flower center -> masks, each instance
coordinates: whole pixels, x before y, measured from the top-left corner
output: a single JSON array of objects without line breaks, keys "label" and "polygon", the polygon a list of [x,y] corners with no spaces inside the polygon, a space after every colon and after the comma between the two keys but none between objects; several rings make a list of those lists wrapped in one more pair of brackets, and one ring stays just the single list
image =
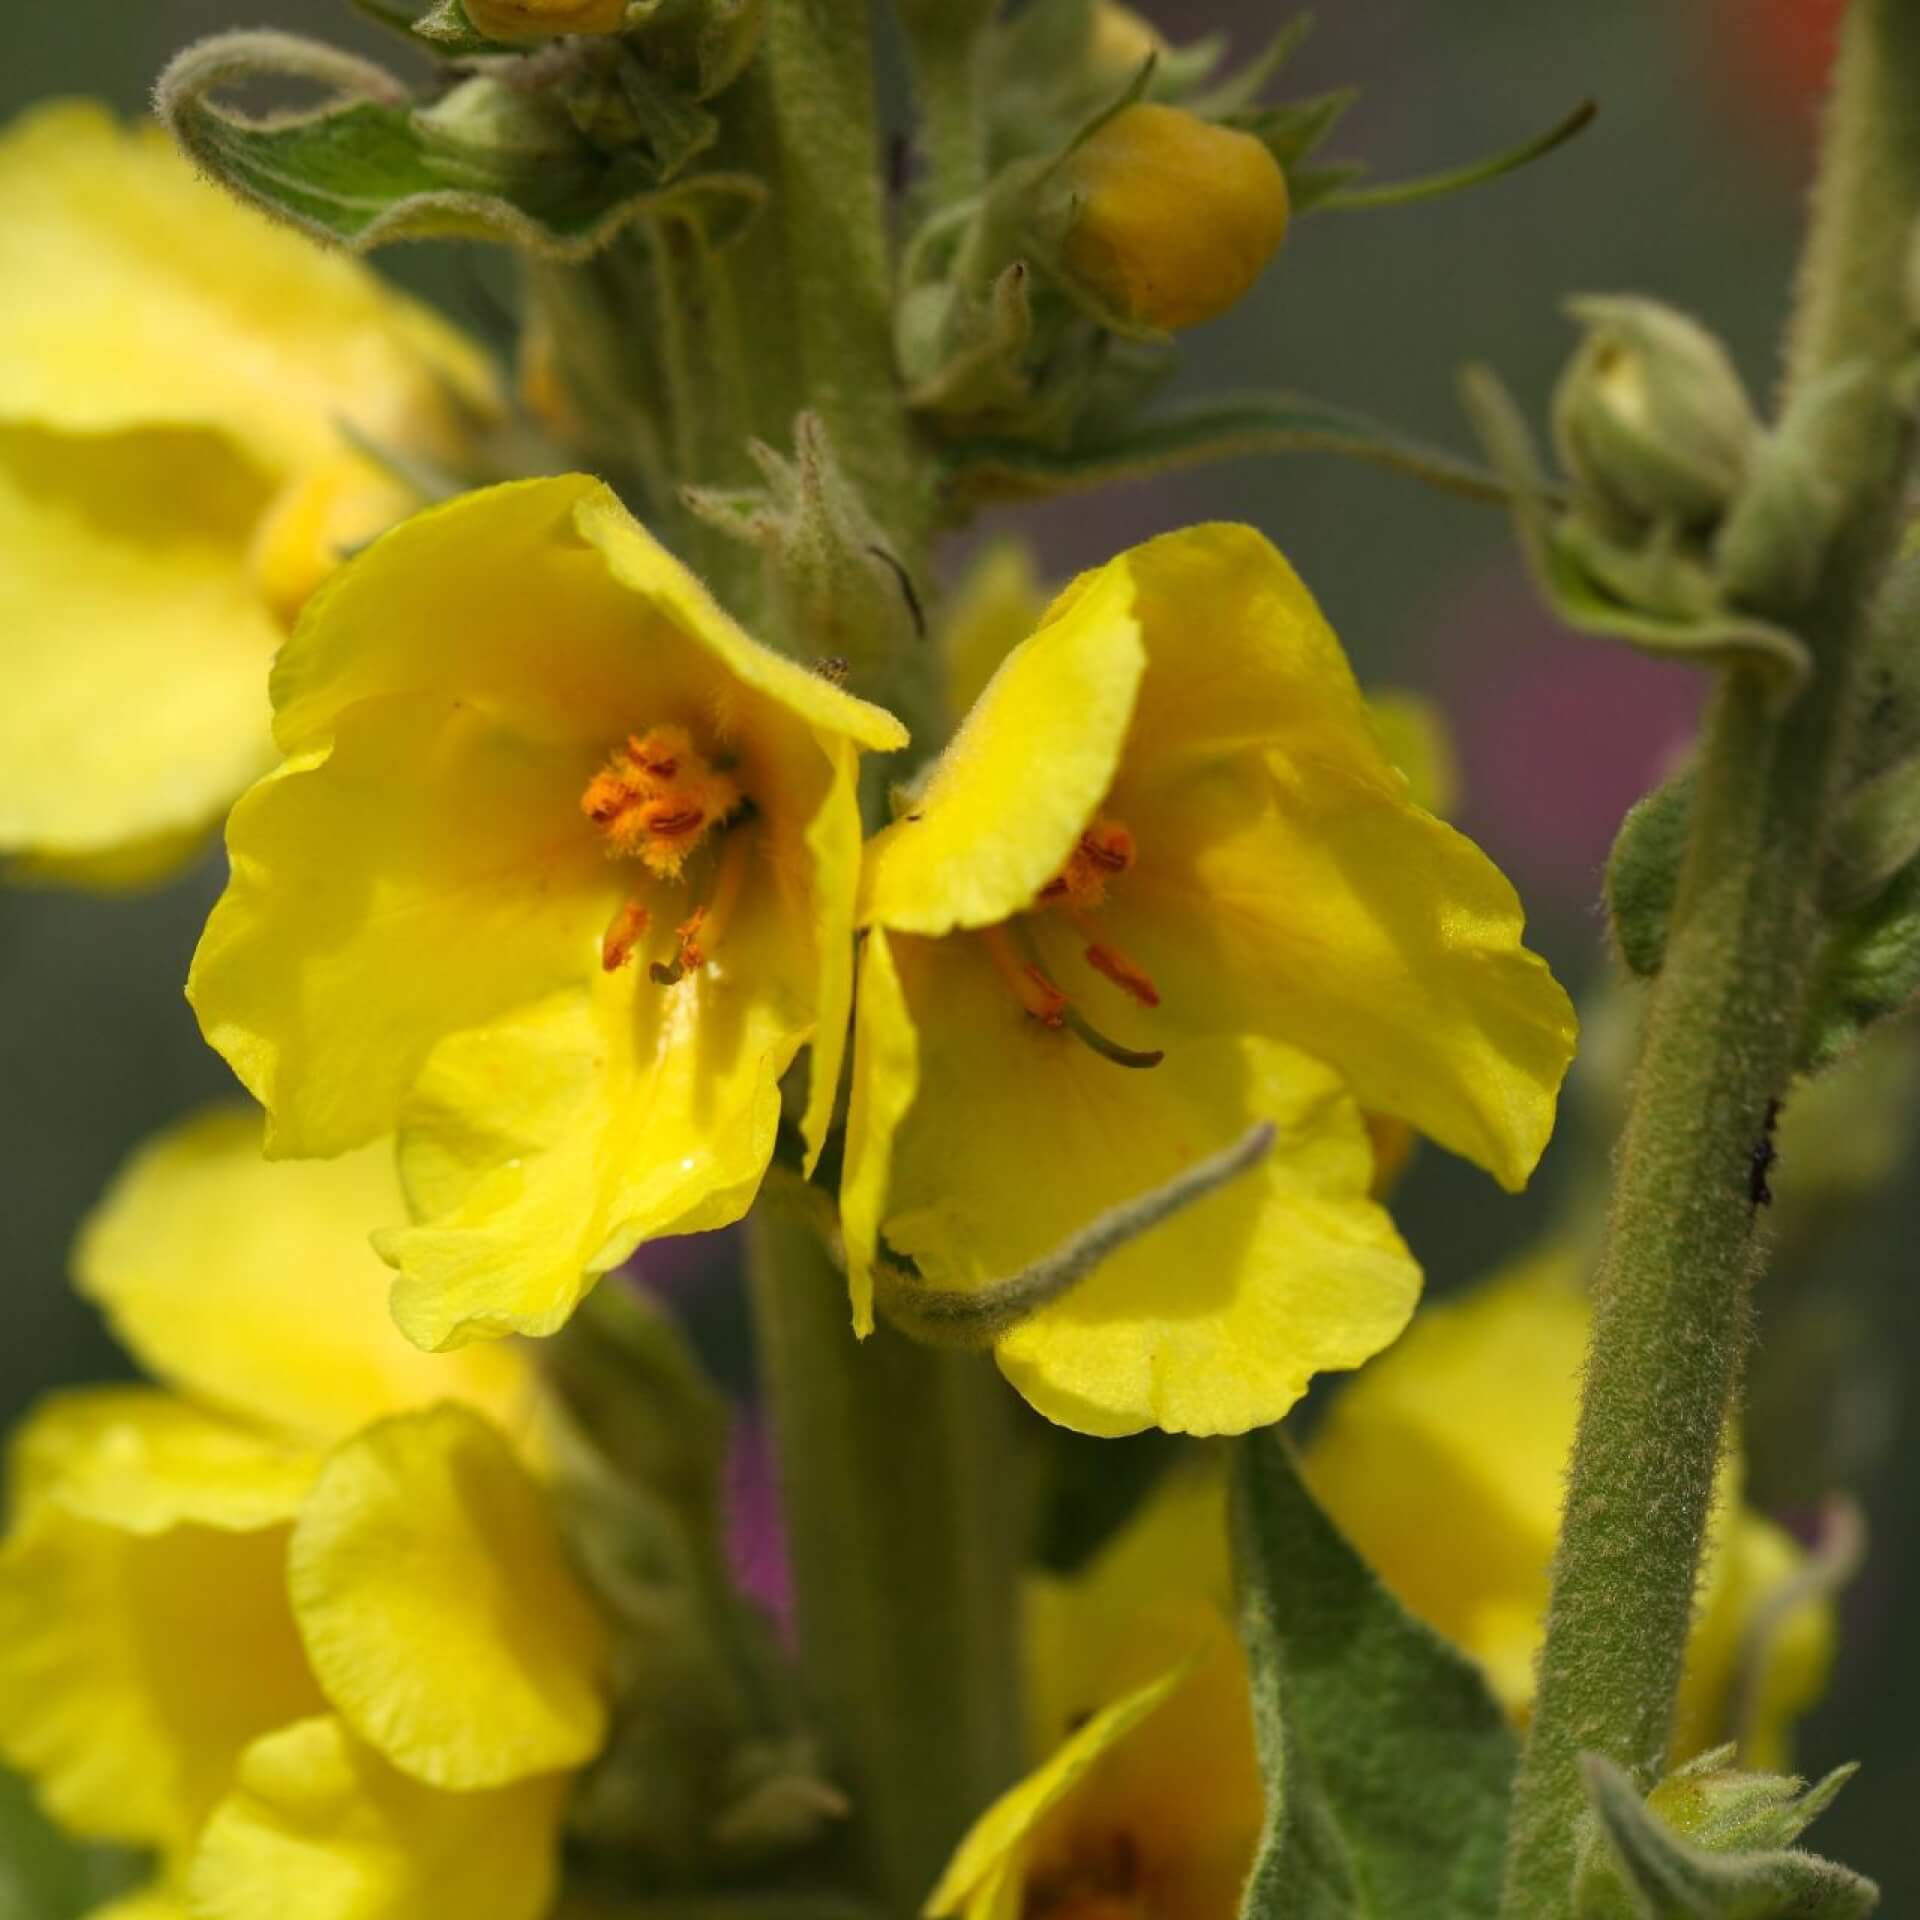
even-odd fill
[{"label": "flower center", "polygon": [[[656,880],[681,881],[687,861],[715,834],[723,835],[709,893],[677,926],[675,958],[650,965],[650,977],[658,984],[670,986],[705,964],[737,902],[746,875],[749,843],[744,835],[724,832],[751,804],[732,774],[698,749],[686,729],[668,724],[629,736],[588,783],[580,798],[581,810],[601,832],[610,856],[638,860]],[[626,965],[651,930],[651,913],[642,901],[630,898],[617,909],[602,937],[602,966],[611,973]]]},{"label": "flower center", "polygon": [[[1031,912],[1059,911],[1086,941],[1086,963],[1141,1005],[1150,1008],[1158,1006],[1161,995],[1148,973],[1115,945],[1103,939],[1091,916],[1107,903],[1109,887],[1133,866],[1137,850],[1131,829],[1119,821],[1102,815],[1083,831],[1061,871],[1040,890]],[[1024,915],[984,931],[982,936],[997,972],[1029,1017],[1048,1028],[1068,1030],[1103,1056],[1128,1067],[1157,1065],[1163,1054],[1123,1047],[1091,1024],[1043,968],[1022,922]]]},{"label": "flower center", "polygon": [[1155,1904],[1146,1885],[1138,1845],[1131,1833],[1119,1831],[1095,1840],[1089,1837],[1077,1843],[1069,1857],[1058,1865],[1035,1872],[1026,1884],[1021,1920],[1150,1920]]}]

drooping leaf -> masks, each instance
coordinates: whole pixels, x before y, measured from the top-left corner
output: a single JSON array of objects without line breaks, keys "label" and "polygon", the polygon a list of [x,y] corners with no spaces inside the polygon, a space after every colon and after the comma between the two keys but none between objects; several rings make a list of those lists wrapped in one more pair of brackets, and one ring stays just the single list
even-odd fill
[{"label": "drooping leaf", "polygon": [[1801,1066],[1815,1072],[1844,1058],[1870,1027],[1907,1009],[1920,995],[1920,860],[1898,873],[1876,898],[1843,919],[1832,929],[1812,988],[1801,1049]]},{"label": "drooping leaf", "polygon": [[[608,155],[569,127],[555,127],[550,146],[531,139],[517,147],[465,146],[433,118],[446,104],[421,112],[393,76],[371,63],[283,33],[237,32],[214,36],[183,51],[164,73],[155,94],[160,113],[197,165],[244,198],[319,237],[361,253],[397,240],[455,236],[506,243],[560,262],[586,260],[634,221],[668,216],[701,224],[712,244],[723,244],[742,230],[766,196],[762,184],[747,174],[715,172],[668,179],[690,155],[637,144]],[[253,117],[217,101],[232,86],[263,79],[320,89],[323,101],[309,110]]]},{"label": "drooping leaf", "polygon": [[1691,821],[1694,775],[1686,770],[1644,797],[1629,810],[1608,858],[1606,889],[1611,922],[1623,959],[1635,974],[1651,978],[1661,967]]},{"label": "drooping leaf", "polygon": [[1574,1890],[1577,1920],[1858,1920],[1878,1906],[1878,1891],[1872,1882],[1830,1861],[1790,1846],[1731,1851],[1710,1850],[1681,1837],[1651,1810],[1626,1772],[1598,1755],[1586,1755],[1581,1765],[1598,1832],[1583,1847]]},{"label": "drooping leaf", "polygon": [[956,445],[948,455],[948,491],[955,505],[963,509],[993,502],[1052,497],[1227,459],[1299,451],[1327,452],[1392,468],[1449,492],[1498,503],[1508,496],[1495,475],[1441,449],[1430,447],[1353,411],[1296,395],[1279,392],[1222,397],[1198,402],[1092,436],[1065,449],[1011,440],[973,440]]},{"label": "drooping leaf", "polygon": [[1236,1556],[1242,1595],[1242,1630],[1252,1667],[1255,1718],[1268,1794],[1268,1821],[1242,1908],[1247,1920],[1479,1920],[1495,1913],[1515,1740],[1476,1666],[1414,1618],[1389,1594],[1311,1498],[1278,1429],[1248,1435],[1241,1449],[1235,1489]]},{"label": "drooping leaf", "polygon": [[1542,476],[1524,417],[1491,371],[1475,366],[1462,375],[1462,400],[1511,502],[1519,539],[1541,592],[1562,622],[1579,631],[1620,640],[1652,655],[1706,665],[1754,667],[1773,675],[1782,701],[1793,698],[1811,672],[1811,655],[1796,634],[1734,609],[1715,609],[1691,615],[1656,613],[1620,600],[1593,577],[1560,527],[1550,489]]}]

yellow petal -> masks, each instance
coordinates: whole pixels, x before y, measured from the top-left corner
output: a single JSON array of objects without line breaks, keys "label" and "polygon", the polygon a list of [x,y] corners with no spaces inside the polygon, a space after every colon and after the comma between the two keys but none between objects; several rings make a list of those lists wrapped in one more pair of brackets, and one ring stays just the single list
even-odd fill
[{"label": "yellow petal", "polygon": [[32,1489],[0,1554],[0,1756],[35,1779],[47,1808],[62,1823],[85,1836],[178,1850],[226,1787],[237,1755],[259,1733],[321,1705],[286,1603],[283,1579],[289,1529],[272,1521],[290,1492],[270,1461],[244,1472],[244,1434],[223,1447],[193,1444],[156,1396],[126,1392],[53,1408],[30,1423],[20,1447],[40,1457],[17,1471]]},{"label": "yellow petal", "polygon": [[185,1524],[243,1532],[290,1522],[320,1466],[317,1456],[206,1412],[167,1394],[143,1386],[77,1390],[48,1398],[14,1437],[9,1473],[15,1503],[24,1510],[50,1502],[75,1516],[132,1534],[153,1535]]},{"label": "yellow petal", "polygon": [[[919,1096],[887,1142],[883,1121],[902,1106],[902,1047],[889,1043],[864,1055],[886,1061],[882,1090],[866,1093],[851,1171],[850,1265],[885,1165],[881,1236],[936,1286],[966,1289],[1009,1277],[1061,1245],[1110,1208],[1162,1185],[1266,1119],[1280,1130],[1276,1149],[1256,1168],[1113,1255],[1063,1299],[1024,1320],[996,1344],[1009,1380],[1048,1418],[1083,1431],[1119,1435],[1151,1424],[1192,1433],[1235,1432],[1282,1417],[1317,1371],[1358,1365],[1394,1338],[1412,1312],[1420,1275],[1385,1214],[1367,1198],[1373,1163],[1363,1122],[1334,1074],[1306,1056],[1268,1043],[1179,1040],[1155,1069],[1132,1072],[1030,1019],[1000,981],[978,940],[889,939],[917,1044]],[[1152,1016],[1111,1022],[1123,1044],[1141,1045]],[[856,1090],[870,1070],[856,1054]]]},{"label": "yellow petal", "polygon": [[990,925],[1026,908],[1060,868],[1115,778],[1143,665],[1140,633],[1131,611],[1132,585],[1124,570],[1109,568],[1083,579],[1058,600],[1037,632],[1008,656],[936,764],[909,812],[869,843],[861,922],[926,935]]},{"label": "yellow petal", "polygon": [[778,1081],[807,1032],[806,1016],[785,1006],[753,964],[772,946],[737,929],[740,977],[719,979],[712,970],[663,990],[634,968],[444,1043],[430,1060],[403,1121],[402,1172],[421,1224],[380,1235],[379,1249],[400,1271],[393,1290],[393,1314],[408,1338],[436,1350],[513,1332],[544,1336],[562,1325],[599,1276],[619,1264],[645,1239],[727,1226],[747,1212],[772,1152],[780,1111]]},{"label": "yellow petal", "polygon": [[386,1299],[391,1276],[368,1244],[369,1233],[405,1218],[389,1141],[326,1162],[270,1163],[261,1158],[261,1120],[255,1109],[231,1105],[208,1109],[149,1141],[124,1168],[81,1230],[73,1257],[78,1288],[105,1310],[117,1335],[145,1368],[182,1390],[271,1431],[324,1445],[385,1414],[447,1398],[475,1405],[511,1433],[527,1428],[537,1394],[531,1368],[517,1348],[496,1345],[445,1358],[424,1356],[395,1328]]},{"label": "yellow petal", "polygon": [[1365,1108],[1404,1119],[1515,1188],[1523,1184],[1551,1132],[1557,1090],[1574,1048],[1573,1008],[1541,960],[1522,947],[1523,915],[1512,886],[1471,842],[1411,802],[1403,776],[1385,760],[1338,642],[1286,561],[1251,528],[1207,525],[1153,541],[1112,564],[1130,573],[1149,658],[1122,775],[1107,806],[1134,829],[1140,855],[1102,914],[1114,937],[1160,984],[1165,1019],[1209,1030],[1253,1030],[1312,1052],[1337,1067]]},{"label": "yellow petal", "polygon": [[532,743],[472,705],[408,695],[357,705],[342,720],[333,745],[290,760],[239,799],[228,822],[231,881],[206,924],[187,988],[208,1039],[268,1110],[267,1151],[277,1155],[333,1154],[391,1131],[413,1079],[436,1039],[545,994],[597,963],[599,935],[617,898],[616,881],[577,805],[595,764],[591,753]]},{"label": "yellow petal", "polygon": [[616,909],[652,884],[667,928],[693,903],[629,862],[611,860],[579,797],[609,751],[636,728],[688,724],[723,747],[755,812],[731,831],[752,835],[783,901],[798,963],[810,970],[803,1025],[820,1024],[823,1086],[832,1082],[844,1013],[851,901],[852,749],[902,742],[896,721],[749,639],[599,483],[575,476],[490,489],[414,517],[340,572],[320,593],[274,669],[278,738],[294,758],[242,800],[229,827],[235,877],[209,924],[189,989],[209,1037],[274,1114],[274,1152],[334,1152],[388,1128],[433,1045],[446,1036],[516,1012],[599,971],[601,936]]},{"label": "yellow petal", "polygon": [[157,425],[214,429],[276,473],[290,471],[336,453],[342,418],[373,439],[409,445],[442,441],[452,433],[451,392],[473,409],[492,405],[493,380],[478,349],[346,255],[322,249],[204,182],[157,126],[123,129],[99,106],[65,101],[31,112],[0,137],[0,417],[95,434]]},{"label": "yellow petal", "polygon": [[1037,628],[1046,608],[1030,548],[1016,540],[1006,539],[994,542],[973,562],[939,624],[939,639],[945,675],[947,711],[957,719],[969,711],[1008,654]]},{"label": "yellow petal", "polygon": [[860,1339],[869,1336],[874,1326],[874,1267],[891,1200],[895,1143],[920,1088],[920,1054],[918,1036],[887,934],[876,927],[864,937],[856,1005],[855,1057],[844,1152],[840,1205],[854,1331]]},{"label": "yellow petal", "polygon": [[451,1404],[381,1422],[333,1452],[300,1515],[289,1558],[287,1582],[305,1646],[325,1695],[353,1731],[404,1772],[429,1785],[471,1791],[582,1765],[596,1753],[605,1735],[607,1635],[598,1614],[570,1570],[547,1501],[494,1429],[471,1411]]},{"label": "yellow petal", "polygon": [[556,1882],[559,1826],[568,1783],[565,1775],[546,1775],[487,1792],[446,1793],[401,1775],[329,1716],[302,1721],[260,1739],[244,1756],[233,1793],[216,1809],[195,1854],[189,1880],[193,1912],[202,1920],[413,1920],[442,1915],[467,1920],[540,1920],[549,1910]]},{"label": "yellow petal", "polygon": [[156,1883],[103,1905],[89,1910],[84,1920],[193,1920],[184,1895],[161,1883]]},{"label": "yellow petal", "polygon": [[1186,1677],[1178,1667],[1105,1706],[1032,1773],[1001,1797],[970,1829],[922,1911],[932,1920],[963,1914],[967,1920],[1012,1920],[1021,1912],[1025,1873],[1034,1840],[1044,1833],[1046,1823],[1097,1767],[1103,1758],[1162,1706]]},{"label": "yellow petal", "polygon": [[263,496],[261,481],[210,435],[187,432],[125,433],[86,438],[0,423],[0,634],[0,850],[82,861],[158,844],[161,867],[192,852],[233,796],[270,761],[265,676],[280,632],[260,602],[246,572],[246,544]]}]

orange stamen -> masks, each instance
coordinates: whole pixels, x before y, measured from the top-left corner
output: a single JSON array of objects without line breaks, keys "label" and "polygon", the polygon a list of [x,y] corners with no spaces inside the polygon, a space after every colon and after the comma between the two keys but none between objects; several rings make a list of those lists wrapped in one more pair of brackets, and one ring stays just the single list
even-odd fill
[{"label": "orange stamen", "polygon": [[659,984],[670,984],[705,965],[730,922],[744,885],[752,850],[745,833],[737,829],[726,840],[714,878],[712,894],[676,929],[679,946],[674,964],[654,967],[652,976]]},{"label": "orange stamen", "polygon": [[1080,912],[1096,908],[1105,902],[1108,881],[1129,869],[1137,855],[1134,838],[1124,823],[1101,816],[1083,831],[1060,873],[1040,889],[1039,902],[1049,904],[1063,901]]},{"label": "orange stamen", "polygon": [[1066,1022],[1068,999],[1038,966],[1024,962],[1015,951],[1004,924],[982,930],[981,937],[997,971],[1027,1014],[1048,1028],[1057,1030]]},{"label": "orange stamen", "polygon": [[637,943],[647,932],[650,922],[648,910],[638,902],[629,900],[617,911],[602,937],[601,954],[603,969],[608,972],[616,972],[628,962]]},{"label": "orange stamen", "polygon": [[711,830],[721,825],[746,803],[738,783],[701,754],[684,728],[663,725],[629,737],[589,781],[581,796],[581,811],[603,831],[611,854],[638,859],[662,878],[678,878],[685,861]]},{"label": "orange stamen", "polygon": [[1160,994],[1154,982],[1146,972],[1119,950],[1096,943],[1086,947],[1085,958],[1090,965],[1143,1006],[1153,1008],[1160,1004]]}]

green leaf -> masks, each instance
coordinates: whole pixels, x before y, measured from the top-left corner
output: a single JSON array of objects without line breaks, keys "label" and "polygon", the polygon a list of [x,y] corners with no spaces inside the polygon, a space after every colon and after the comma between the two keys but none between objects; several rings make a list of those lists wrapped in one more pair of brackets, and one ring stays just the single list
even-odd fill
[{"label": "green leaf", "polygon": [[1509,149],[1460,167],[1408,181],[1353,188],[1325,197],[1320,204],[1327,210],[1345,211],[1398,206],[1441,197],[1491,181],[1535,161],[1576,136],[1592,121],[1598,110],[1595,101],[1585,99],[1548,129]]},{"label": "green leaf", "polygon": [[1660,972],[1691,821],[1694,776],[1690,770],[1674,777],[1636,803],[1627,814],[1608,859],[1606,890],[1612,926],[1624,961],[1635,974],[1649,978]]},{"label": "green leaf", "polygon": [[1630,1777],[1612,1762],[1591,1754],[1582,1757],[1582,1771],[1597,1825],[1598,1841],[1589,1836],[1575,1877],[1575,1909],[1579,1920],[1857,1920],[1878,1906],[1878,1891],[1872,1882],[1834,1863],[1792,1847],[1714,1852],[1683,1839],[1650,1809]]},{"label": "green leaf", "polygon": [[1846,1056],[1871,1026],[1905,1011],[1920,994],[1920,861],[1895,876],[1878,897],[1839,922],[1832,930],[1810,995],[1800,1063],[1805,1071],[1819,1071]]},{"label": "green leaf", "polygon": [[1441,489],[1480,500],[1504,502],[1507,491],[1492,474],[1448,452],[1425,445],[1353,411],[1284,392],[1225,396],[1198,402],[1092,436],[1064,449],[1015,441],[975,440],[959,443],[948,454],[947,487],[956,507],[1057,496],[1221,460],[1295,451],[1326,452],[1389,467]]},{"label": "green leaf", "polygon": [[1831,910],[1844,912],[1858,908],[1878,894],[1898,872],[1920,857],[1920,756],[1894,764],[1858,787],[1847,799],[1835,825],[1823,880],[1823,902]]},{"label": "green leaf", "polygon": [[1623,602],[1594,579],[1561,531],[1554,497],[1541,473],[1530,434],[1517,405],[1489,369],[1473,366],[1462,375],[1461,394],[1490,464],[1501,479],[1513,505],[1516,530],[1539,588],[1561,621],[1578,631],[1622,640],[1646,653],[1703,665],[1752,667],[1772,675],[1782,701],[1792,699],[1812,670],[1811,655],[1797,635],[1734,609],[1715,609],[1692,615],[1658,613]]},{"label": "green leaf", "polygon": [[0,1768],[0,1920],[73,1920],[129,1889],[145,1874],[145,1865],[133,1854],[82,1844],[52,1825],[38,1809],[26,1780]]},{"label": "green leaf", "polygon": [[[520,145],[463,144],[447,127],[447,102],[417,111],[399,81],[376,65],[294,36],[269,32],[235,32],[204,40],[175,57],[155,91],[160,114],[197,164],[240,196],[316,236],[361,252],[398,240],[455,236],[506,243],[557,261],[584,261],[634,221],[666,216],[700,223],[712,244],[723,244],[742,230],[766,196],[760,181],[741,173],[707,173],[666,184],[661,157],[636,146],[613,156],[599,152],[566,123],[524,134]],[[325,97],[316,109],[254,118],[216,103],[215,96],[233,85],[263,79],[317,86]],[[685,156],[668,154],[669,168]]]},{"label": "green leaf", "polygon": [[1517,1744],[1476,1666],[1399,1606],[1313,1501],[1277,1428],[1249,1435],[1241,1447],[1235,1493],[1236,1554],[1242,1593],[1242,1629],[1252,1667],[1255,1721],[1268,1788],[1267,1823],[1243,1905],[1248,1920],[1482,1920],[1496,1911],[1508,1796]]}]

